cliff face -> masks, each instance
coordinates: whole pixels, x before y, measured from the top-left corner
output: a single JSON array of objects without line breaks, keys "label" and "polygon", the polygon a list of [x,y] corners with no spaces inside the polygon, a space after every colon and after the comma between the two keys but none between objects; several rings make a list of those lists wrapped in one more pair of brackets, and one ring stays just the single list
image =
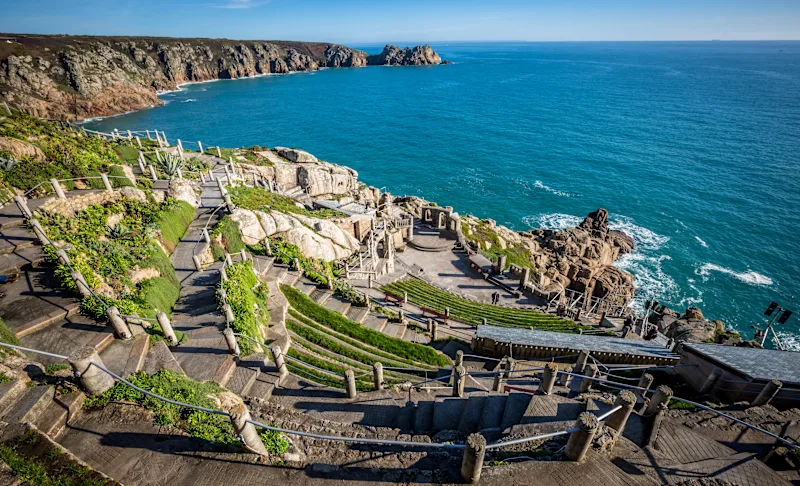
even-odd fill
[{"label": "cliff face", "polygon": [[221,39],[186,39],[166,38],[48,36],[0,34],[0,99],[43,118],[71,120],[110,115],[162,104],[156,95],[158,91],[175,90],[180,83],[248,77],[262,74],[317,70],[322,67],[359,67],[371,64],[440,64],[440,58],[429,46],[401,49],[388,45],[380,56],[368,57],[365,52],[334,44],[273,41],[237,41]]}]

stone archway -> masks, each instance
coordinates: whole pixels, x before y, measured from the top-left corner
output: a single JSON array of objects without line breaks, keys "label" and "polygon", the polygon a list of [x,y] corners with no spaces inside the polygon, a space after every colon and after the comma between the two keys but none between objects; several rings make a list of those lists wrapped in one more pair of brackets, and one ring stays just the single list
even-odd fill
[{"label": "stone archway", "polygon": [[426,208],[424,216],[424,221],[428,222],[432,220],[431,214],[431,210]]},{"label": "stone archway", "polygon": [[442,211],[438,213],[438,221],[437,228],[446,228],[446,226],[445,213]]}]

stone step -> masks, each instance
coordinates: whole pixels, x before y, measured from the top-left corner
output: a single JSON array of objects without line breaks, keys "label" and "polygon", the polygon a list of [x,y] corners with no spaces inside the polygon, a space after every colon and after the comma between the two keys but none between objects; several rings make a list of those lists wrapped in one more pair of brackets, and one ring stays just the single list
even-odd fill
[{"label": "stone step", "polygon": [[[0,229],[14,228],[24,224],[25,220],[16,203],[12,201],[8,204],[0,208]],[[29,201],[29,208],[33,211],[35,208],[31,201]]]},{"label": "stone step", "polygon": [[46,258],[40,246],[31,246],[11,253],[0,255],[0,275],[6,275],[20,272],[25,265],[36,264],[43,261]]},{"label": "stone step", "polygon": [[46,408],[38,418],[35,423],[37,428],[52,438],[56,438],[65,428],[68,423],[76,419],[82,408],[82,404],[86,397],[84,393],[80,391],[75,391],[55,398]]},{"label": "stone step", "polygon": [[243,366],[241,362],[239,362],[232,374],[226,386],[230,391],[241,396],[246,396],[260,374],[260,366],[255,368],[246,366]]},{"label": "stone step", "polygon": [[3,421],[10,423],[35,422],[53,400],[54,394],[54,388],[46,385],[41,385],[29,388],[13,407],[10,407],[3,416]]},{"label": "stone step", "polygon": [[32,247],[37,241],[37,240],[33,233],[24,226],[20,225],[15,227],[3,228],[0,232],[0,254],[8,254],[28,248]]},{"label": "stone step", "polygon": [[404,431],[412,431],[415,429],[416,413],[416,409],[412,401],[406,404],[406,405],[399,408],[396,416],[395,427]]},{"label": "stone step", "polygon": [[302,273],[298,271],[289,270],[282,278],[282,282],[291,286],[292,286],[302,277]]},{"label": "stone step", "polygon": [[504,429],[520,423],[522,418],[527,410],[533,396],[525,393],[511,392],[508,396],[500,425],[501,428]]},{"label": "stone step", "polygon": [[433,420],[431,429],[435,433],[444,430],[455,430],[458,428],[462,414],[466,406],[467,400],[455,397],[456,398],[448,398],[438,399],[434,402],[433,413]]},{"label": "stone step", "polygon": [[367,307],[363,307],[351,306],[346,313],[346,317],[351,320],[363,324],[365,320],[369,313],[369,309]]},{"label": "stone step", "polygon": [[314,290],[310,296],[313,301],[321,305],[325,303],[334,293],[328,289],[318,288]]},{"label": "stone step", "polygon": [[128,340],[116,340],[107,348],[100,353],[100,357],[107,368],[111,371],[125,378],[139,371],[143,368],[146,356],[149,349],[149,335],[145,334]]},{"label": "stone step", "polygon": [[333,295],[323,305],[330,310],[331,310],[345,316],[351,305],[350,302],[346,301],[339,296]]},{"label": "stone step", "polygon": [[39,316],[34,319],[19,326],[14,327],[14,331],[17,338],[22,338],[28,335],[33,334],[74,315],[79,311],[79,305],[76,301],[66,305],[62,308],[54,308],[47,314]]},{"label": "stone step", "polygon": [[435,400],[426,400],[417,402],[414,416],[413,431],[417,434],[427,434],[432,430],[433,424]]},{"label": "stone step", "polygon": [[382,332],[386,325],[388,321],[387,317],[381,316],[377,316],[373,314],[369,314],[363,322],[363,325],[378,332]]},{"label": "stone step", "polygon": [[[21,345],[30,348],[67,356],[77,349],[87,346],[95,348],[98,352],[102,351],[114,341],[114,336],[111,327],[99,324],[84,316],[77,314],[66,319],[42,329],[37,332],[23,336],[20,340]],[[30,354],[29,358],[46,365],[54,363],[63,363],[62,359],[36,354]]]},{"label": "stone step", "polygon": [[283,265],[273,265],[267,272],[266,276],[273,278],[279,281],[279,282],[283,282],[284,276],[288,273],[288,268]]},{"label": "stone step", "polygon": [[225,387],[232,377],[234,372],[236,371],[236,363],[233,359],[233,357],[229,355],[221,363],[217,368],[212,380]]},{"label": "stone step", "polygon": [[294,287],[307,295],[311,295],[319,287],[316,283],[304,278],[300,278],[294,285]]},{"label": "stone step", "polygon": [[475,395],[468,398],[466,405],[460,419],[458,426],[458,430],[465,433],[477,432],[485,405],[490,397]]},{"label": "stone step", "polygon": [[479,430],[492,429],[501,427],[503,416],[508,398],[508,395],[489,395],[482,411],[478,426]]},{"label": "stone step", "polygon": [[165,342],[160,340],[151,347],[148,353],[144,364],[142,370],[149,374],[153,374],[162,369],[170,370],[181,374],[185,374],[180,365]]},{"label": "stone step", "polygon": [[9,408],[16,404],[16,402],[20,399],[27,389],[26,384],[15,378],[14,380],[0,384],[0,418],[4,415]]}]

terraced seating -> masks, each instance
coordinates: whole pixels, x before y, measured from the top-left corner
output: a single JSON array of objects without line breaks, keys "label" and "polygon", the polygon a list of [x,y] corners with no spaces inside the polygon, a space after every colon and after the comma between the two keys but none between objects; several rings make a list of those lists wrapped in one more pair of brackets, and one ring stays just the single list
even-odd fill
[{"label": "terraced seating", "polygon": [[577,332],[580,327],[572,321],[534,310],[496,306],[466,299],[445,291],[416,278],[406,278],[381,287],[383,291],[397,298],[402,298],[403,292],[407,292],[409,301],[413,304],[443,315],[448,307],[452,318],[474,325],[482,324],[484,318],[492,325],[511,327],[521,327],[563,332]]}]

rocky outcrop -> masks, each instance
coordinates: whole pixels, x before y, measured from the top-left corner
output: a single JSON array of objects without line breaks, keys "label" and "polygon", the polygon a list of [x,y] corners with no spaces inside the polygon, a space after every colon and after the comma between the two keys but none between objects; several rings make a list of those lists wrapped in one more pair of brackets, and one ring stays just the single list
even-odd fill
[{"label": "rocky outcrop", "polygon": [[370,64],[440,64],[440,58],[429,46],[401,49],[389,45],[381,55],[369,57],[365,52],[334,44],[275,41],[240,41],[217,39],[7,35],[0,45],[0,100],[43,118],[74,120],[111,115],[162,104],[156,92],[176,89],[183,83],[223,79],[233,79],[273,73],[280,74],[298,71],[311,71],[326,67],[358,67]]},{"label": "rocky outcrop", "polygon": [[199,207],[201,202],[200,197],[202,189],[199,183],[195,181],[187,179],[171,179],[169,183],[169,187],[167,192],[167,196],[177,201],[182,201],[188,203],[194,208]]},{"label": "rocky outcrop", "polygon": [[712,343],[734,345],[741,343],[741,337],[737,332],[727,331],[725,323],[720,320],[707,320],[700,309],[695,307],[688,307],[683,315],[664,306],[659,306],[649,317],[649,322],[656,325],[661,333],[678,342]]},{"label": "rocky outcrop", "polygon": [[442,64],[441,58],[428,44],[411,48],[407,47],[403,49],[393,45],[386,45],[381,53],[374,56],[369,56],[368,61],[369,65],[431,65]]},{"label": "rocky outcrop", "polygon": [[[241,162],[235,164],[238,170],[246,174],[248,179],[254,178],[271,182],[283,191],[299,186],[312,197],[328,195],[335,196],[354,194],[359,190],[358,173],[352,169],[326,162],[320,161],[310,153],[299,150],[276,147],[275,151],[286,159],[275,158],[274,153],[270,153],[273,157],[264,157],[271,160],[273,165],[269,166],[254,165]],[[295,160],[298,162],[287,162],[286,160]],[[259,153],[267,154],[267,151]]]},{"label": "rocky outcrop", "polygon": [[8,152],[11,157],[6,157],[17,160],[28,159],[35,161],[43,161],[45,158],[44,153],[36,146],[28,142],[13,138],[0,136],[0,158],[4,158],[2,152]]},{"label": "rocky outcrop", "polygon": [[147,201],[147,196],[142,190],[132,187],[124,187],[119,190],[95,192],[97,193],[82,194],[65,199],[53,198],[47,200],[38,210],[49,213],[58,214],[67,218],[72,218],[78,213],[93,205],[103,205],[117,201],[122,198],[137,201],[143,203]]},{"label": "rocky outcrop", "polygon": [[360,248],[359,242],[351,235],[340,228],[333,222],[300,215],[283,213],[276,211],[263,212],[237,208],[230,217],[238,223],[244,244],[257,244],[262,242],[265,237],[282,236],[286,242],[298,246],[305,256],[328,261],[333,261],[347,258]]}]

